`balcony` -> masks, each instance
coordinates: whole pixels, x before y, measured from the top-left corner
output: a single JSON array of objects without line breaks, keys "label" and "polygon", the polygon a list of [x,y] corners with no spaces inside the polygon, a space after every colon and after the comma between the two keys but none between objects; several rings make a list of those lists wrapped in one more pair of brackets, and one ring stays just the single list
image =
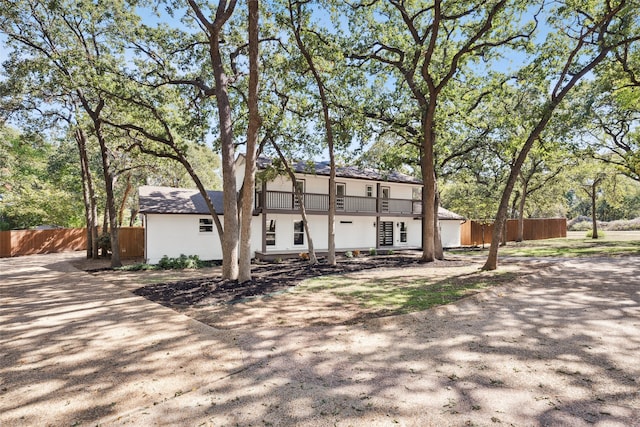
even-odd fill
[{"label": "balcony", "polygon": [[[421,202],[416,200],[351,196],[337,196],[336,201],[336,212],[344,214],[365,215],[389,214],[400,215],[422,215]],[[256,208],[264,212],[299,212],[299,202],[293,192],[268,191],[263,192],[259,190],[256,194]],[[329,209],[329,194],[303,193],[305,208],[308,213],[326,213]]]}]

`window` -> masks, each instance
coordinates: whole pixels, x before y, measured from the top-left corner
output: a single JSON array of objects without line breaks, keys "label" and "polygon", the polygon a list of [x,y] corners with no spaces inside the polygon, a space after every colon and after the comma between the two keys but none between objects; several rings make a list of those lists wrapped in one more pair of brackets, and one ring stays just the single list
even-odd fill
[{"label": "window", "polygon": [[389,206],[390,188],[388,187],[381,187],[381,211],[384,212],[389,212]]},{"label": "window", "polygon": [[336,183],[336,209],[341,211],[345,209],[345,203],[346,185],[343,183]]},{"label": "window", "polygon": [[388,187],[381,187],[381,191],[382,193],[381,197],[384,199],[389,199],[390,195],[390,188]]},{"label": "window", "polygon": [[200,218],[199,221],[199,231],[202,232],[213,232],[213,222],[211,218]]},{"label": "window", "polygon": [[407,241],[407,226],[405,222],[400,222],[400,241],[404,243],[408,242]]},{"label": "window", "polygon": [[366,197],[373,197],[373,186],[371,185],[366,185],[366,189],[365,194],[366,192]]},{"label": "window", "polygon": [[304,199],[305,187],[305,180],[300,179],[296,179],[295,183],[293,186],[293,205],[294,209],[299,209],[300,205],[298,199],[296,195],[299,192],[302,196],[302,200],[306,203]]},{"label": "window", "polygon": [[412,190],[412,199],[415,200],[422,200],[422,187],[413,187]]},{"label": "window", "polygon": [[269,246],[274,246],[276,243],[276,221],[274,220],[270,220],[267,222],[266,235],[266,245]]},{"label": "window", "polygon": [[295,221],[294,224],[294,245],[303,245],[304,243],[304,226],[303,221]]}]

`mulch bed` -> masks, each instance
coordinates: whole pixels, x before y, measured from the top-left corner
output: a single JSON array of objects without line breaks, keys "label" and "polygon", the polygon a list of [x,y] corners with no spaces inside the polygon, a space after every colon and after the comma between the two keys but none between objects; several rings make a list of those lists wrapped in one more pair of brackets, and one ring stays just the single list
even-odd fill
[{"label": "mulch bed", "polygon": [[[135,290],[135,294],[169,307],[198,306],[239,302],[249,299],[274,294],[290,288],[309,278],[334,274],[340,274],[378,268],[394,268],[419,264],[420,260],[419,256],[405,255],[393,255],[371,257],[339,259],[334,267],[323,262],[312,266],[305,261],[297,260],[286,260],[280,263],[262,264],[253,266],[252,272],[253,278],[251,282],[239,283],[235,281],[224,280],[220,277],[212,277],[192,279],[182,281],[149,285]],[[453,263],[444,262],[449,266]]]}]

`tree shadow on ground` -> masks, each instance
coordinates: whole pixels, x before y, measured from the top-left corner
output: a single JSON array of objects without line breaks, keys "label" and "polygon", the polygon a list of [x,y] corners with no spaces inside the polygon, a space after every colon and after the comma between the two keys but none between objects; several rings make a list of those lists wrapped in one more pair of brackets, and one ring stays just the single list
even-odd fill
[{"label": "tree shadow on ground", "polygon": [[5,424],[67,424],[80,423],[154,425],[512,425],[634,425],[640,417],[640,351],[640,263],[637,257],[564,261],[527,278],[526,283],[492,289],[454,304],[407,315],[373,319],[350,325],[276,328],[256,322],[251,328],[223,332],[203,325],[83,273],[72,273],[65,285],[60,284],[60,275],[37,266],[2,278],[3,308],[0,320],[2,335],[0,419]]}]

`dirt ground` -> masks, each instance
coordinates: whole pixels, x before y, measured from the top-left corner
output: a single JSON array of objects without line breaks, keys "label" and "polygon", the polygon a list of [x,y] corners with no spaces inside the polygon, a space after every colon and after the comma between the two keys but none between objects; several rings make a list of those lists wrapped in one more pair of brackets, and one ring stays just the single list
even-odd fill
[{"label": "dirt ground", "polygon": [[[521,272],[517,279],[445,306],[405,315],[352,317],[362,308],[340,304],[323,295],[303,295],[291,290],[229,304],[218,303],[168,309],[130,293],[146,285],[194,280],[217,274],[217,270],[98,273],[87,274],[48,259],[33,267],[36,277],[16,260],[0,261],[0,287],[5,305],[0,321],[3,332],[0,365],[0,425],[271,425],[346,426],[395,425],[418,426],[640,426],[640,257],[627,257],[559,260],[503,259],[500,267]],[[481,266],[482,258],[463,263],[404,266],[347,273],[354,277],[464,274]],[[182,313],[212,326],[183,321]],[[40,304],[56,304],[38,316]],[[65,292],[65,300],[53,300],[54,292]],[[77,266],[81,256],[67,260]],[[87,410],[86,406],[100,407],[100,411]],[[87,363],[75,364],[80,356]]]}]

